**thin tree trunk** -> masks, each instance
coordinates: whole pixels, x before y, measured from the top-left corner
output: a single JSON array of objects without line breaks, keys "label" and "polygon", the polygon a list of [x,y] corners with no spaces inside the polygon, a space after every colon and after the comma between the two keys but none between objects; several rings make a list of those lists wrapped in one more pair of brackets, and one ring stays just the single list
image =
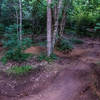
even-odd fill
[{"label": "thin tree trunk", "polygon": [[59,35],[62,36],[63,34],[66,22],[66,19],[67,15],[66,10],[69,8],[72,1],[68,0],[69,1],[66,0],[65,3],[65,5],[63,9],[62,18],[60,25],[60,30]]},{"label": "thin tree trunk", "polygon": [[63,34],[66,21],[66,6],[63,13],[63,15],[60,25],[60,30],[59,35],[62,36]]},{"label": "thin tree trunk", "polygon": [[54,8],[54,12],[53,10],[54,14],[54,21],[56,21],[57,17],[57,3]]},{"label": "thin tree trunk", "polygon": [[1,18],[2,7],[1,9],[3,1],[4,0],[0,0],[0,16]]},{"label": "thin tree trunk", "polygon": [[[54,48],[56,40],[56,36],[58,32],[59,19],[59,15],[61,10],[62,5],[62,1],[64,0],[59,0],[58,6],[58,10],[55,23],[54,27],[53,38],[53,42],[52,40],[53,44],[52,42],[53,48]],[[56,9],[55,12],[56,14]]]},{"label": "thin tree trunk", "polygon": [[[16,9],[16,18],[17,30],[17,35],[20,35],[19,34],[19,30],[18,27],[19,29],[18,24],[19,24],[18,17],[18,13]],[[19,37],[20,36],[18,36],[18,37]]]},{"label": "thin tree trunk", "polygon": [[64,31],[66,20],[66,16],[64,16],[61,22],[60,26],[60,30],[59,35],[62,36]]},{"label": "thin tree trunk", "polygon": [[22,39],[22,2],[23,1],[19,0],[19,4],[20,12],[20,25],[19,29],[20,35],[19,33],[20,42]]},{"label": "thin tree trunk", "polygon": [[47,5],[48,3],[47,10],[47,54],[49,57],[52,53],[52,38],[51,34],[52,30],[52,18],[51,7],[50,7],[52,0],[47,0]]}]

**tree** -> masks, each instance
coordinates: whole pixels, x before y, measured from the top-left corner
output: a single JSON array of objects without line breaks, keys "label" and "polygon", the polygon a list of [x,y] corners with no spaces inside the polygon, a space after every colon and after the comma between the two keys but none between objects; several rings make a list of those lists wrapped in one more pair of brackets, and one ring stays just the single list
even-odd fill
[{"label": "tree", "polygon": [[20,30],[19,28],[20,32],[20,37],[19,35],[20,42],[22,39],[22,2],[23,1],[19,0],[19,4],[20,12]]},{"label": "tree", "polygon": [[53,36],[53,42],[52,40],[53,44],[52,42],[53,48],[54,48],[56,40],[56,36],[58,32],[59,20],[59,14],[60,16],[62,6],[63,0],[59,0],[58,2],[58,6],[57,4],[56,7],[54,9],[55,13],[54,11],[55,15],[55,22],[53,23],[55,23],[54,27]]},{"label": "tree", "polygon": [[[48,54],[49,57],[50,55],[53,51],[56,43],[57,37],[57,35],[62,36],[61,34],[63,33],[66,22],[66,18],[67,14],[66,13],[69,7],[71,0],[57,0],[59,1],[51,0],[53,1],[49,0],[51,1],[48,0],[48,4],[50,5],[51,4],[54,6],[52,7],[53,6],[47,7],[47,44],[48,50],[47,48]],[[52,9],[53,12],[51,12]],[[53,24],[54,22],[54,26]]]},{"label": "tree", "polygon": [[52,19],[51,6],[50,6],[52,2],[52,0],[47,0],[47,54],[49,57],[52,53],[52,38],[51,34],[52,30]]},{"label": "tree", "polygon": [[2,7],[3,0],[0,0],[0,18],[1,16],[1,5]]}]

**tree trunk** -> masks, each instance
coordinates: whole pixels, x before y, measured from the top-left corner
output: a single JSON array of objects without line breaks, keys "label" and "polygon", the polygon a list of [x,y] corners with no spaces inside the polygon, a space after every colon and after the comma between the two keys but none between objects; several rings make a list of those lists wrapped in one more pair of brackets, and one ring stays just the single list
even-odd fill
[{"label": "tree trunk", "polygon": [[[58,32],[58,25],[59,25],[59,15],[60,15],[61,9],[62,8],[62,2],[63,2],[63,0],[59,0],[59,3],[58,3],[58,10],[56,11],[56,9],[55,9],[55,13],[57,13],[56,20],[55,19],[54,32],[53,32],[53,41],[52,42],[54,42],[52,43],[53,44],[53,49],[55,45],[55,42],[56,42],[56,36]],[[57,12],[58,11],[58,12]],[[56,15],[56,14],[55,15]]]},{"label": "tree trunk", "polygon": [[62,36],[63,34],[66,22],[66,20],[67,14],[66,9],[67,11],[70,6],[72,1],[68,0],[66,0],[65,3],[62,13],[62,19],[60,23],[60,30],[59,35]]},{"label": "tree trunk", "polygon": [[1,11],[2,7],[1,9],[3,1],[4,0],[0,0],[0,18],[1,16]]},{"label": "tree trunk", "polygon": [[49,57],[52,53],[52,38],[51,34],[52,28],[52,18],[51,7],[50,7],[52,0],[47,0],[47,5],[48,3],[47,10],[47,54]]},{"label": "tree trunk", "polygon": [[60,29],[59,36],[62,36],[63,34],[66,21],[66,11],[67,7],[65,7],[63,13],[62,19],[60,25]]},{"label": "tree trunk", "polygon": [[23,1],[19,0],[19,4],[20,14],[20,23],[19,32],[20,32],[19,36],[20,42],[22,39],[22,2]]},{"label": "tree trunk", "polygon": [[60,26],[60,30],[59,35],[62,36],[64,31],[66,20],[66,15],[64,15],[61,22]]},{"label": "tree trunk", "polygon": [[[18,13],[16,9],[16,19],[17,31],[17,35],[19,35],[19,30],[18,23],[19,25],[18,17]],[[18,37],[19,39],[19,36]]]}]

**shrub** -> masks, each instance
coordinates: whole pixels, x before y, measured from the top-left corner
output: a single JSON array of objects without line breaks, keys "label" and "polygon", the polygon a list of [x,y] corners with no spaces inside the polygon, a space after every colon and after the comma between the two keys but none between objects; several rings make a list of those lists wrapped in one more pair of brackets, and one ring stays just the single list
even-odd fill
[{"label": "shrub", "polygon": [[76,27],[77,31],[77,34],[83,36],[92,36],[91,31],[90,33],[87,29],[95,27],[94,26],[95,22],[94,18],[95,19],[93,16],[83,15],[82,17],[81,15],[77,23],[77,29]]},{"label": "shrub", "polygon": [[56,44],[56,49],[62,51],[71,51],[73,49],[73,45],[72,44],[69,40],[61,38],[59,39],[58,40]]},{"label": "shrub", "polygon": [[8,62],[6,61],[8,61],[6,57],[4,56],[0,59],[1,61],[4,65]]},{"label": "shrub", "polygon": [[4,25],[2,24],[0,24],[0,32],[1,34],[4,30]]},{"label": "shrub", "polygon": [[2,38],[1,37],[3,36],[5,27],[4,26],[3,24],[0,24],[0,43]]},{"label": "shrub", "polygon": [[[76,0],[76,1],[73,2],[76,3],[72,6],[76,7],[70,11],[70,14],[68,15],[68,19],[70,22],[70,27],[72,28],[74,25],[77,34],[80,36],[87,36],[92,37],[96,34],[95,33],[93,29],[95,25],[100,19],[100,14],[98,13],[99,9],[99,6],[97,6],[90,4],[88,6],[88,2],[86,5],[80,1],[80,2]],[[83,6],[84,5],[86,6]],[[96,7],[98,8],[95,8]]]},{"label": "shrub", "polygon": [[10,25],[10,26],[6,28],[6,32],[8,33],[5,33],[4,37],[6,38],[2,41],[3,43],[4,48],[8,49],[7,50],[5,55],[6,59],[18,61],[21,61],[26,60],[29,55],[30,54],[25,54],[23,51],[28,47],[31,45],[31,40],[29,38],[25,38],[20,41],[18,38],[18,34],[16,34],[16,29],[15,31],[16,27],[15,29],[16,26],[14,25]]},{"label": "shrub", "polygon": [[13,67],[7,70],[6,72],[9,74],[19,75],[23,75],[23,74],[27,73],[32,70],[32,66],[13,66]]}]

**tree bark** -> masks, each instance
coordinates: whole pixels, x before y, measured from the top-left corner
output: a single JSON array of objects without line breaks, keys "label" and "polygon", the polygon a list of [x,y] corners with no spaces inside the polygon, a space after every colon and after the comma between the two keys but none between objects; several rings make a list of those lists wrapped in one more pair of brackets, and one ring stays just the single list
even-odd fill
[{"label": "tree bark", "polygon": [[65,3],[62,13],[62,19],[60,23],[60,30],[59,35],[62,36],[63,34],[66,22],[67,14],[66,9],[67,11],[70,6],[72,1],[68,0],[66,0]]},{"label": "tree bark", "polygon": [[19,36],[20,42],[22,39],[22,2],[23,1],[19,0],[19,4],[20,14],[20,23],[19,32],[20,32]]},{"label": "tree bark", "polygon": [[48,3],[47,10],[47,54],[49,57],[52,53],[52,34],[51,36],[52,28],[52,18],[51,7],[50,6],[52,2],[52,0],[47,0],[47,5]]},{"label": "tree bark", "polygon": [[62,15],[62,19],[60,25],[60,30],[59,35],[62,36],[63,34],[66,21],[66,11],[67,7],[65,7]]},{"label": "tree bark", "polygon": [[[58,32],[59,19],[59,17],[62,5],[63,0],[59,0],[58,7],[58,8],[57,12],[55,8],[55,13],[58,13],[57,14],[55,22],[53,35],[53,42],[52,40],[53,44],[52,42],[53,48],[54,48],[56,40],[56,36]],[[55,14],[55,15],[56,15],[56,14]]]},{"label": "tree bark", "polygon": [[2,7],[1,9],[3,1],[4,0],[0,0],[0,18],[1,16],[1,11]]},{"label": "tree bark", "polygon": [[66,20],[66,15],[64,15],[61,22],[60,26],[60,30],[59,35],[62,36],[64,31]]},{"label": "tree bark", "polygon": [[[15,8],[16,12],[16,19],[17,31],[17,35],[19,34],[19,30],[18,23],[19,25],[18,17],[18,13],[16,9]],[[18,35],[18,37],[19,37],[19,36]]]}]

